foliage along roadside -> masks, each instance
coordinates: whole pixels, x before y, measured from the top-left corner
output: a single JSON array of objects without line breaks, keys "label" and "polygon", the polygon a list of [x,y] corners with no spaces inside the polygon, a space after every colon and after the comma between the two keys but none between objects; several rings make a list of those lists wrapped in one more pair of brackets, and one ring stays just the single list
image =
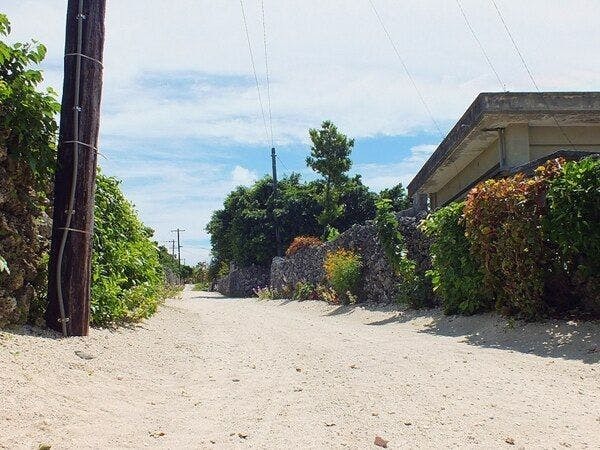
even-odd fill
[{"label": "foliage along roadside", "polygon": [[361,277],[362,259],[359,254],[351,250],[341,248],[341,249],[329,251],[326,255],[323,266],[325,270],[326,278],[342,303],[356,303]]},{"label": "foliage along roadside", "polygon": [[[0,39],[0,131],[0,145],[6,148],[9,156],[24,161],[29,165],[36,180],[41,182],[45,187],[53,172],[55,161],[56,135],[58,128],[55,118],[60,111],[60,105],[57,101],[57,93],[51,88],[39,92],[38,87],[43,80],[43,72],[31,67],[42,62],[46,54],[46,47],[36,41],[9,44]],[[7,37],[12,29],[6,15],[0,13],[0,37]]]},{"label": "foliage along roadside", "polygon": [[550,315],[557,316],[574,313],[600,316],[600,159],[589,157],[577,162],[566,163],[562,160],[552,160],[537,169],[533,177],[527,178],[521,174],[506,178],[482,182],[470,191],[465,203],[454,203],[431,214],[421,226],[434,240],[432,247],[433,268],[429,274],[441,297],[446,312],[468,314],[489,309],[531,320]]},{"label": "foliage along roadside", "polygon": [[471,254],[471,245],[465,234],[465,225],[463,217],[464,202],[455,202],[432,213],[422,222],[421,227],[425,234],[431,238],[432,269],[426,272],[432,281],[434,291],[443,299],[442,303],[445,314],[454,314],[458,313],[468,315],[489,309],[493,306],[483,288],[483,274],[478,263]]},{"label": "foliage along roadside", "polygon": [[156,243],[151,240],[153,231],[142,223],[137,216],[134,207],[124,196],[119,187],[119,181],[112,177],[108,177],[99,172],[97,179],[95,206],[95,226],[93,238],[92,271],[92,295],[91,316],[93,325],[104,325],[116,322],[140,320],[154,314],[159,303],[165,297],[164,269],[160,262]]},{"label": "foliage along roadside", "polygon": [[23,43],[10,43],[3,39],[10,34],[10,23],[6,15],[0,13],[0,271],[0,324],[20,323],[33,318],[43,305],[46,287],[45,275],[46,269],[44,255],[48,246],[49,219],[47,213],[49,206],[48,199],[54,165],[57,126],[55,116],[61,108],[52,89],[40,90],[39,86],[44,76],[37,66],[44,58],[46,51],[44,46],[34,41]]},{"label": "foliage along roadside", "polygon": [[399,280],[397,286],[399,303],[405,304],[412,307],[417,308],[432,306],[434,299],[424,275],[418,271],[416,263],[409,258],[403,237],[400,231],[399,223],[393,210],[393,201],[387,198],[383,198],[376,202],[377,213],[375,219],[375,223],[380,241],[389,263]]}]

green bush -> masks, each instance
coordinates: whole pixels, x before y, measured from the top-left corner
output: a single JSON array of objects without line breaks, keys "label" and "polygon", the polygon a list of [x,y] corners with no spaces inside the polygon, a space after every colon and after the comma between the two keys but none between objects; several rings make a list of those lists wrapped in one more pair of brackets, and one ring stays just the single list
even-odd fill
[{"label": "green bush", "polygon": [[561,175],[550,182],[550,187],[547,194],[548,214],[544,223],[544,228],[551,241],[559,248],[559,265],[565,269],[571,278],[576,297],[584,301],[585,307],[593,312],[600,313],[600,159],[588,157],[578,162],[569,162],[564,165]]},{"label": "green bush", "polygon": [[396,275],[400,280],[397,287],[398,297],[398,302],[416,308],[432,306],[433,302],[433,296],[427,281],[423,274],[419,273],[415,262],[408,257],[403,236],[400,232],[399,223],[394,213],[392,201],[388,199],[381,199],[376,202],[376,211],[375,224],[377,228],[379,239],[390,264]]},{"label": "green bush", "polygon": [[327,279],[336,292],[339,297],[344,303],[355,302],[361,276],[361,270],[362,264],[360,255],[350,250],[342,249],[338,249],[327,253],[324,264]]},{"label": "green bush", "polygon": [[123,321],[133,321],[148,317],[154,313],[163,294],[163,277],[156,244],[151,241],[152,230],[144,226],[138,218],[132,205],[123,195],[119,188],[119,181],[113,178],[98,173],[95,201],[95,226],[93,240],[92,271],[92,294],[91,315],[93,324],[100,325]]},{"label": "green bush", "polygon": [[[46,55],[46,47],[36,41],[11,44],[0,40],[0,146],[5,147],[11,157],[25,161],[30,167],[35,179],[45,187],[52,175],[55,163],[55,143],[58,127],[55,119],[60,110],[60,105],[56,100],[57,94],[51,87],[42,92],[38,91],[37,86],[43,82],[43,72],[32,67],[41,63]],[[10,23],[6,15],[0,13],[0,37],[8,36],[11,30]]]},{"label": "green bush", "polygon": [[442,299],[442,303],[446,314],[454,314],[458,313],[470,315],[483,310],[490,309],[493,305],[483,288],[483,274],[471,253],[470,241],[465,237],[465,226],[462,218],[464,202],[455,202],[434,212],[421,224],[421,228],[427,236],[432,237],[431,251],[433,268],[426,273],[431,278],[434,290]]}]

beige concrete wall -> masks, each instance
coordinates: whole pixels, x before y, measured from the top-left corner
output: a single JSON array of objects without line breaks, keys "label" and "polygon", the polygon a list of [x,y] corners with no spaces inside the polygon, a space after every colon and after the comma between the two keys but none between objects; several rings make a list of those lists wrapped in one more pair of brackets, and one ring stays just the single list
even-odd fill
[{"label": "beige concrete wall", "polygon": [[499,140],[491,144],[478,156],[466,166],[463,170],[440,189],[435,194],[437,206],[442,206],[459,192],[465,188],[488,171],[495,165],[499,163]]},{"label": "beige concrete wall", "polygon": [[530,154],[530,150],[529,127],[527,123],[522,123],[518,124],[509,124],[505,129],[506,167],[513,167],[524,164],[531,161]]},{"label": "beige concrete wall", "polygon": [[[544,157],[559,150],[573,150],[595,152],[600,152],[600,126],[589,126],[567,127],[562,126],[562,131],[557,127],[529,127],[530,145],[530,155],[532,160]],[[571,140],[570,144],[564,134]]]}]

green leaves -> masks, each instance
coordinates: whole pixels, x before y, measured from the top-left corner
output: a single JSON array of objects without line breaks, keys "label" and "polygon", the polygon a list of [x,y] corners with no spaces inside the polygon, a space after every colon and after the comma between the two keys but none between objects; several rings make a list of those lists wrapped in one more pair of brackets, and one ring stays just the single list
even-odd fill
[{"label": "green leaves", "polygon": [[422,223],[420,227],[423,232],[432,239],[431,250],[433,268],[425,273],[432,281],[434,291],[442,298],[442,304],[446,314],[472,314],[492,308],[492,301],[487,297],[483,287],[483,275],[478,264],[470,252],[471,248],[469,240],[465,237],[465,228],[462,216],[465,202],[455,202],[432,213]]},{"label": "green leaves", "polygon": [[378,235],[385,253],[391,266],[399,280],[398,287],[398,302],[414,307],[431,306],[431,301],[430,288],[427,284],[422,274],[418,273],[416,263],[409,258],[406,250],[404,238],[400,232],[399,223],[393,211],[393,204],[391,199],[383,198],[376,202],[377,214],[376,212],[375,223],[378,231]]},{"label": "green leaves", "polygon": [[93,239],[92,273],[92,322],[97,325],[102,325],[115,322],[136,320],[147,317],[155,311],[160,298],[163,282],[162,267],[159,260],[159,253],[155,243],[150,240],[148,230],[138,218],[132,205],[123,195],[119,187],[119,180],[98,173],[95,200],[95,227]]},{"label": "green leaves", "polygon": [[7,15],[0,13],[0,35],[5,36],[9,35],[11,31],[11,29],[10,22],[7,16]]},{"label": "green leaves", "polygon": [[[0,40],[0,129],[9,131],[0,135],[0,145],[5,146],[12,157],[22,159],[28,163],[38,181],[47,181],[53,173],[56,146],[57,124],[55,118],[61,107],[56,99],[56,93],[51,88],[41,93],[37,88],[44,78],[41,71],[30,68],[31,64],[40,64],[46,55],[46,47],[34,41],[27,43],[16,43],[11,45]],[[0,36],[7,36],[10,32],[10,24],[6,15],[0,14]]]}]

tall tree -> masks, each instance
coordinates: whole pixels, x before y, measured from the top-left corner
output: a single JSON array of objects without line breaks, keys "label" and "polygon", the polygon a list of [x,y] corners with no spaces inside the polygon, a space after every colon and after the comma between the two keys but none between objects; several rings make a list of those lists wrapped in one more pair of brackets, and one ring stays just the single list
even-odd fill
[{"label": "tall tree", "polygon": [[338,130],[336,126],[330,121],[324,121],[319,129],[310,129],[309,133],[312,143],[311,154],[306,160],[307,166],[323,176],[325,183],[323,202],[323,211],[319,218],[319,223],[327,228],[334,220],[342,214],[344,208],[336,202],[334,189],[345,180],[345,176],[352,164],[350,157],[354,144],[354,139],[350,139]]},{"label": "tall tree", "polygon": [[403,186],[402,183],[398,183],[397,185],[391,188],[387,188],[380,191],[379,196],[382,199],[387,199],[391,201],[391,206],[394,211],[401,211],[410,207],[410,200],[408,197],[406,190]]}]

